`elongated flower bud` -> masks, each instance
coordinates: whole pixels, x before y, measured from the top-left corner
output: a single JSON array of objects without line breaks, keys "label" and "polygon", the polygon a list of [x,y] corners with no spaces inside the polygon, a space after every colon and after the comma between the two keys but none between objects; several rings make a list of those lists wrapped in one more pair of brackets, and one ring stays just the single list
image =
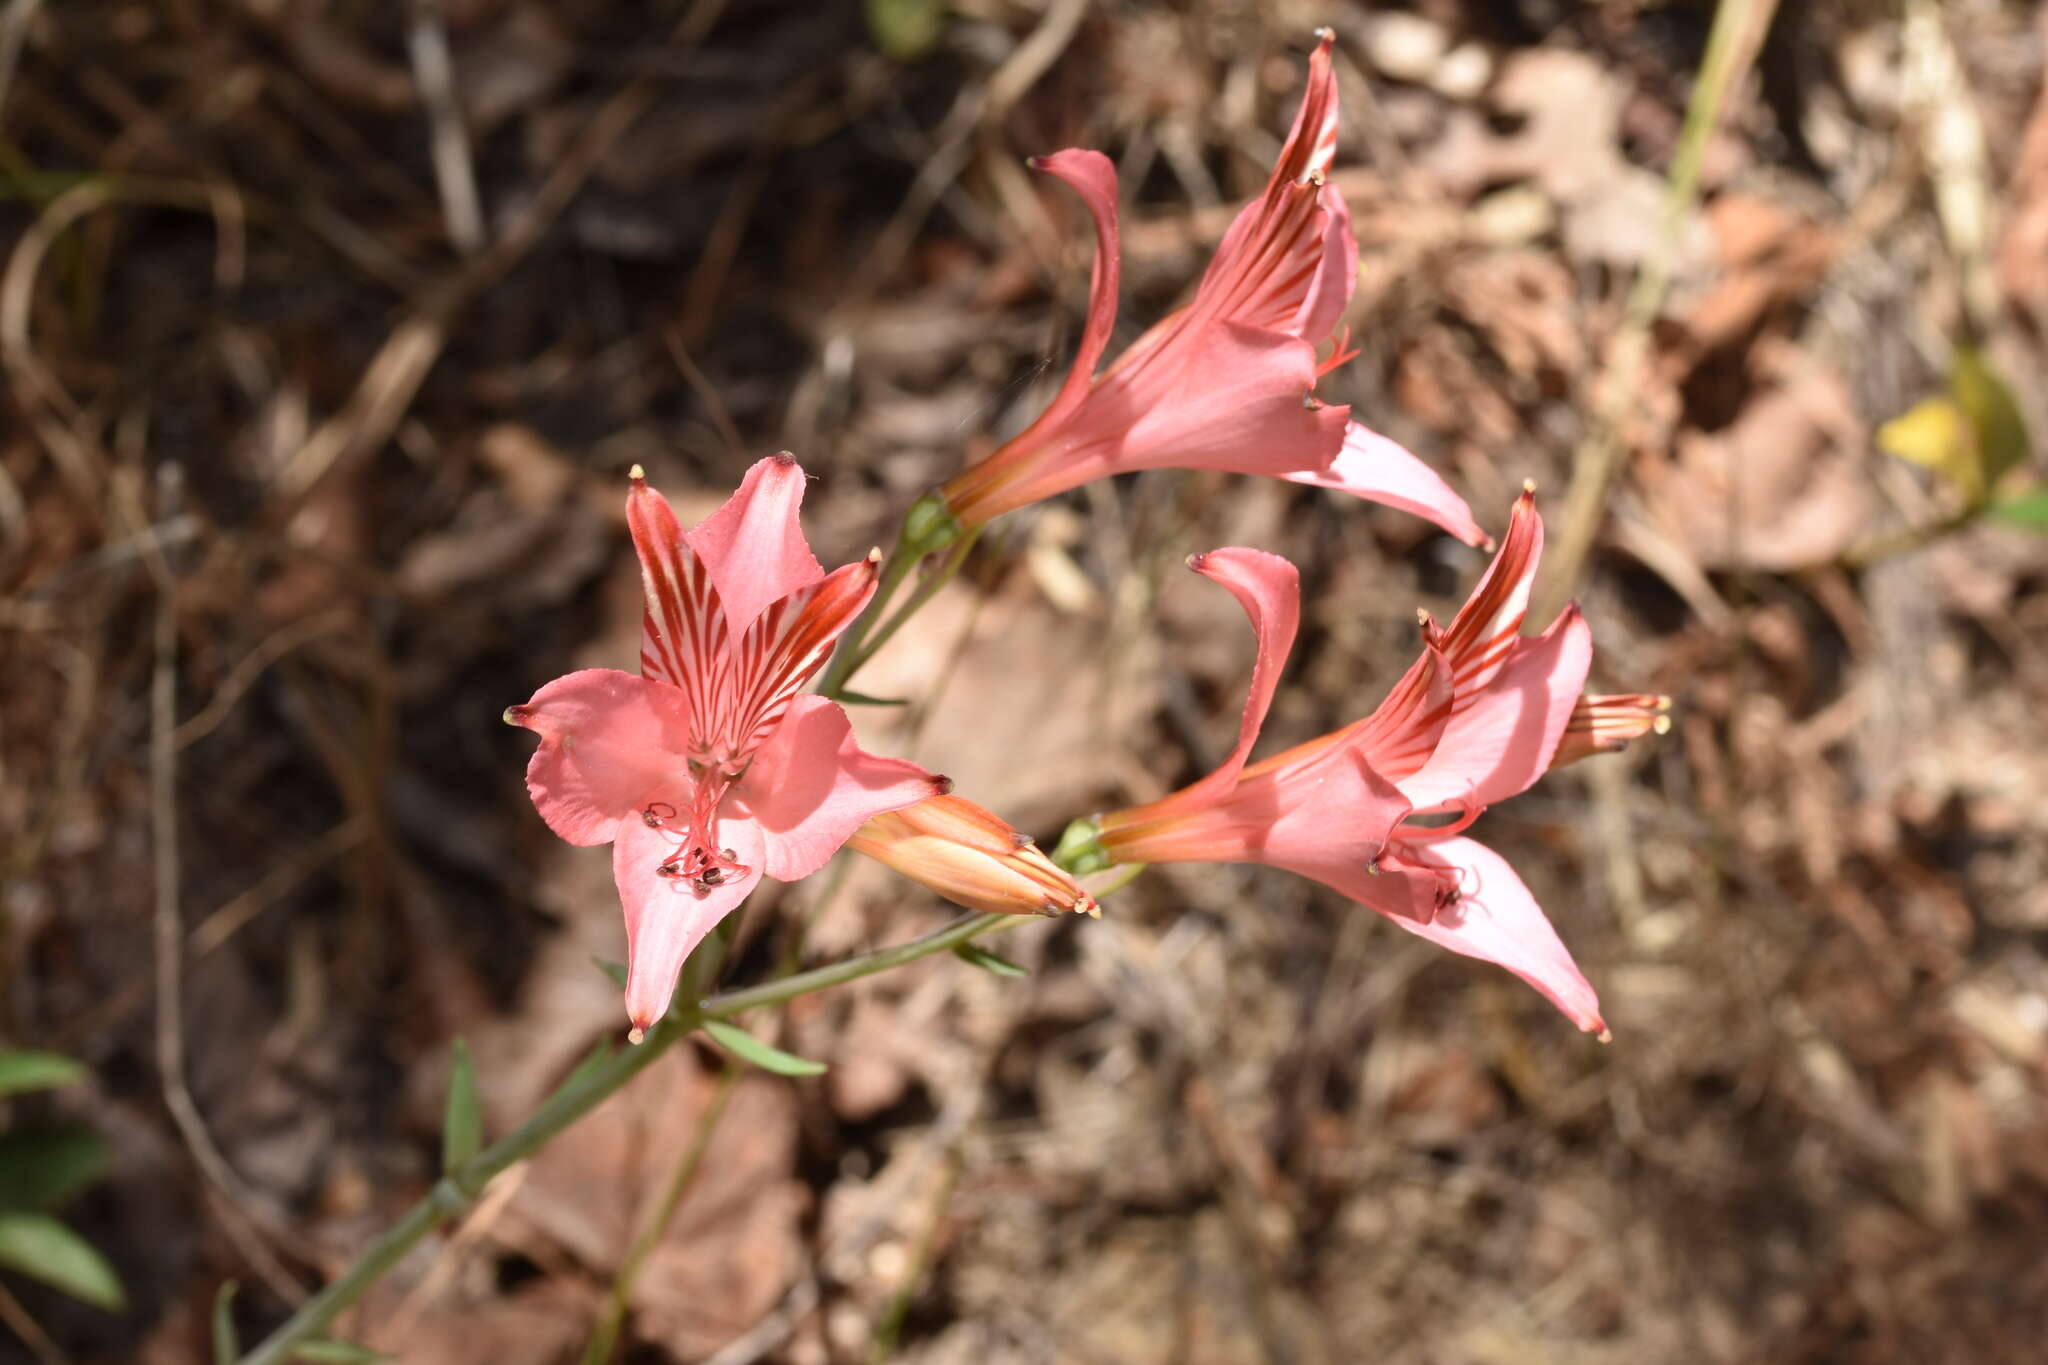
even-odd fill
[{"label": "elongated flower bud", "polygon": [[1550,765],[1552,770],[1602,752],[1618,751],[1632,741],[1650,733],[1665,734],[1671,729],[1669,696],[1643,694],[1587,695],[1578,698]]},{"label": "elongated flower bud", "polygon": [[1055,915],[1067,911],[1100,914],[1093,898],[1021,833],[990,811],[957,796],[939,795],[870,819],[849,840],[847,845],[967,908],[994,913]]}]

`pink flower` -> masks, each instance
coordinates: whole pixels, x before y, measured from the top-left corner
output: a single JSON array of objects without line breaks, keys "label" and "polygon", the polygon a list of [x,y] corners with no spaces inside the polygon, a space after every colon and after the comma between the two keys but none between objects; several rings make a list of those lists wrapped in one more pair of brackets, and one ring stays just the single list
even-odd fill
[{"label": "pink flower", "polygon": [[1224,237],[1190,304],[1148,330],[1098,379],[1095,374],[1115,324],[1119,279],[1117,180],[1111,163],[1099,152],[1070,149],[1032,163],[1076,190],[1091,214],[1098,242],[1088,315],[1075,364],[1052,403],[1026,431],[939,490],[960,525],[975,527],[1005,512],[1110,474],[1168,466],[1275,476],[1337,489],[1411,510],[1473,544],[1485,543],[1465,504],[1425,465],[1397,445],[1347,421],[1348,408],[1320,405],[1311,394],[1319,376],[1350,357],[1337,325],[1356,285],[1358,251],[1344,198],[1325,181],[1337,143],[1338,99],[1327,31],[1310,59],[1309,87],[1263,196],[1244,207]]},{"label": "pink flower", "polygon": [[1508,534],[1484,577],[1447,630],[1425,619],[1423,654],[1378,710],[1363,720],[1251,766],[1243,766],[1271,701],[1276,674],[1292,644],[1298,613],[1298,575],[1285,560],[1250,549],[1219,549],[1190,563],[1231,590],[1245,607],[1258,639],[1258,657],[1236,749],[1220,769],[1163,801],[1102,817],[1098,841],[1110,862],[1245,861],[1284,867],[1328,885],[1416,934],[1459,953],[1497,963],[1525,979],[1585,1030],[1604,1031],[1597,999],[1528,890],[1504,860],[1463,833],[1487,806],[1524,790],[1548,769],[1570,722],[1591,658],[1590,632],[1574,606],[1538,638],[1520,636],[1543,536],[1531,493],[1516,502]]},{"label": "pink flower", "polygon": [[798,518],[805,476],[790,456],[757,461],[731,500],[685,534],[668,503],[635,469],[626,508],[646,591],[640,675],[590,668],[554,680],[504,715],[542,738],[526,772],[529,793],[549,828],[574,845],[610,844],[630,949],[626,1002],[635,1041],[667,1011],[684,959],[765,875],[788,882],[814,873],[868,819],[944,791],[950,784],[911,762],[867,754],[855,744],[843,708],[821,697],[797,695],[875,591],[876,556],[824,573],[803,537]]}]

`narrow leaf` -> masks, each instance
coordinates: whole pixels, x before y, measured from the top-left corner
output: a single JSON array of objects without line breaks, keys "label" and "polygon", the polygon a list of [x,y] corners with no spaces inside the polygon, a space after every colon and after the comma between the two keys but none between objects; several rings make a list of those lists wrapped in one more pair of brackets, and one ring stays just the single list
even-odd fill
[{"label": "narrow leaf", "polygon": [[996,954],[971,943],[962,943],[953,949],[955,955],[965,962],[1002,977],[1021,978],[1029,975],[1028,970]]},{"label": "narrow leaf", "polygon": [[2029,490],[1994,504],[1988,514],[2009,524],[2035,531],[2048,531],[2048,485]]},{"label": "narrow leaf", "polygon": [[716,1020],[706,1020],[701,1027],[717,1043],[742,1061],[776,1074],[799,1077],[822,1075],[827,1069],[825,1064],[795,1056],[772,1046],[731,1024]]},{"label": "narrow leaf", "polygon": [[591,962],[621,990],[625,990],[628,980],[628,970],[625,964],[601,958],[593,957]]},{"label": "narrow leaf", "polygon": [[482,1123],[473,1064],[465,1041],[459,1037],[454,1040],[444,1119],[442,1164],[444,1173],[453,1172],[477,1153],[482,1144]]},{"label": "narrow leaf", "polygon": [[232,1302],[239,1288],[237,1281],[231,1279],[224,1282],[217,1291],[212,1314],[212,1340],[215,1365],[233,1365],[240,1359],[239,1336],[232,1317]]},{"label": "narrow leaf", "polygon": [[899,707],[908,705],[908,699],[876,697],[848,689],[843,689],[835,694],[834,699],[846,704],[888,707]]},{"label": "narrow leaf", "polygon": [[54,1053],[23,1050],[0,1052],[0,1096],[59,1087],[74,1083],[87,1075],[87,1068],[76,1060]]},{"label": "narrow leaf", "polygon": [[0,1209],[50,1210],[57,1207],[102,1178],[108,1161],[107,1145],[97,1133],[81,1124],[61,1124],[0,1132]]},{"label": "narrow leaf", "polygon": [[87,1303],[114,1313],[125,1309],[125,1296],[113,1269],[95,1248],[54,1218],[38,1212],[13,1211],[0,1214],[0,1265],[33,1277]]},{"label": "narrow leaf", "polygon": [[293,1353],[295,1359],[315,1365],[371,1365],[396,1358],[357,1344],[329,1339],[316,1339],[304,1342],[295,1347]]}]

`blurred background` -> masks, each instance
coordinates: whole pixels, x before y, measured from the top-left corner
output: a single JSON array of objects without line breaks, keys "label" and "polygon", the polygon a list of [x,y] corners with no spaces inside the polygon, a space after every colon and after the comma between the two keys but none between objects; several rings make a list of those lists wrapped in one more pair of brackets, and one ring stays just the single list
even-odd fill
[{"label": "blurred background", "polygon": [[[1596,629],[1595,688],[1672,694],[1673,733],[1553,776],[1475,831],[1517,864],[1602,994],[1615,1041],[1600,1047],[1506,974],[1437,951],[1301,879],[1239,867],[1155,869],[1089,921],[1027,924],[995,944],[1032,974],[1005,980],[945,957],[801,1001],[765,1033],[832,1070],[792,1082],[684,1046],[403,1262],[339,1329],[406,1361],[523,1365],[578,1359],[643,1214],[697,1134],[710,1133],[698,1177],[637,1281],[620,1358],[643,1363],[2033,1362],[2048,1334],[2048,510],[2038,489],[2048,291],[2048,122],[2041,18],[2022,2],[1514,0],[1366,4],[1040,0],[6,3],[0,6],[0,864],[5,913],[0,1040],[0,1360],[201,1362],[223,1280],[246,1341],[279,1321],[432,1184],[452,1039],[475,1054],[489,1132],[503,1133],[625,1017],[595,958],[624,956],[608,857],[549,836],[521,786],[529,742],[498,714],[572,666],[632,666],[640,608],[621,504],[634,462],[694,520],[763,452],[792,449],[813,476],[805,523],[828,567],[887,541],[909,501],[1028,422],[1066,371],[1093,250],[1077,203],[1022,168],[1025,156],[1086,144],[1118,160],[1125,202],[1122,344],[1175,305],[1281,144],[1319,24],[1334,27],[1344,113],[1338,170],[1364,253],[1349,325],[1362,352],[1321,390],[1432,462],[1497,533],[1524,478],[1543,490],[1555,598],[1575,593]],[[1285,552],[1304,570],[1305,624],[1262,753],[1364,714],[1412,654],[1414,607],[1453,611],[1484,560],[1413,518],[1281,483],[1161,473],[1090,488],[1001,521],[956,583],[862,675],[868,742],[920,759],[1045,841],[1073,816],[1163,794],[1228,751],[1252,653],[1239,609],[1179,567],[1186,553],[1233,542]],[[953,912],[866,865],[753,896],[730,981],[903,940]],[[1719,95],[1698,78],[1718,22]],[[1685,151],[1688,105],[1716,117]]]}]

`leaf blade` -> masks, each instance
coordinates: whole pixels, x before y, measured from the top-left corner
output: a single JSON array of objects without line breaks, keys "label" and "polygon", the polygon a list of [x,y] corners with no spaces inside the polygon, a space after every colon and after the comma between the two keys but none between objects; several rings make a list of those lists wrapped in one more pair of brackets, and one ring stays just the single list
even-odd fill
[{"label": "leaf blade", "polygon": [[0,1096],[68,1086],[84,1078],[89,1073],[84,1064],[61,1054],[30,1050],[12,1050],[0,1053]]},{"label": "leaf blade", "polygon": [[47,1214],[23,1211],[0,1212],[0,1264],[51,1286],[79,1300],[110,1312],[124,1311],[127,1302],[116,1273],[98,1250],[69,1228]]},{"label": "leaf blade", "polygon": [[735,1026],[720,1020],[705,1020],[702,1029],[714,1042],[737,1058],[763,1070],[784,1076],[803,1077],[822,1075],[828,1070],[826,1064],[790,1054],[763,1041]]}]

